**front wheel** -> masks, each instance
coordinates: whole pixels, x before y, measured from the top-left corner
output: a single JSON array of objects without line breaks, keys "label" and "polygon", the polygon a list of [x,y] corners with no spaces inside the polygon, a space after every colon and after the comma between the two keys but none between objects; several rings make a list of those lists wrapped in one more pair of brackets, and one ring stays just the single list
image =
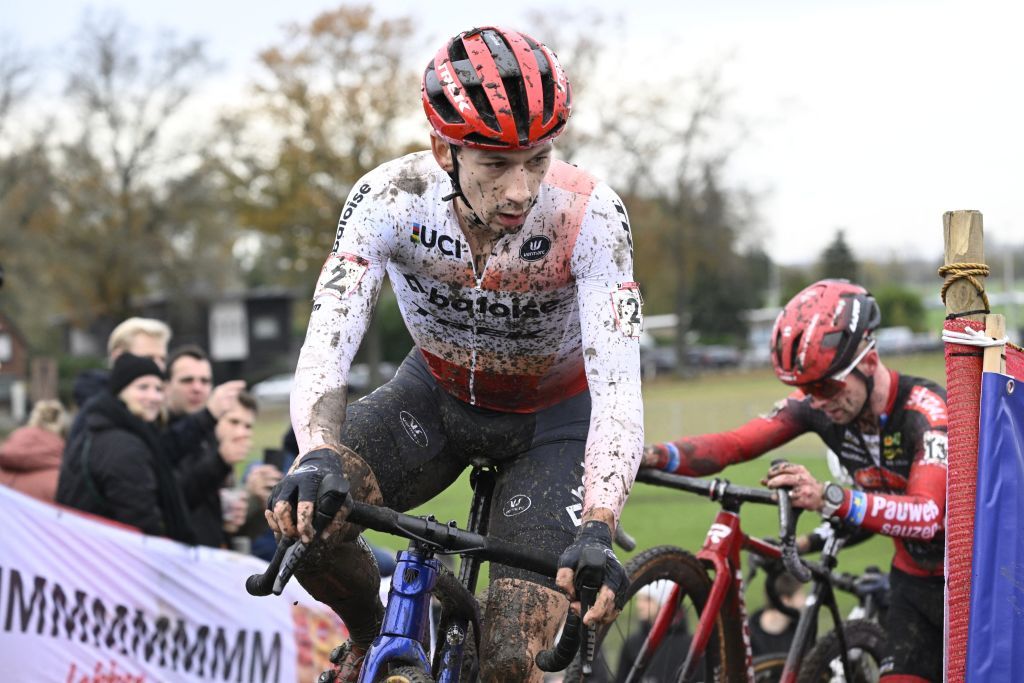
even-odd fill
[{"label": "front wheel", "polygon": [[[661,546],[645,551],[628,562],[625,568],[630,581],[623,610],[611,624],[600,627],[597,633],[599,649],[593,665],[593,673],[584,678],[578,654],[566,670],[564,681],[575,683],[582,681],[609,683],[621,681],[675,681],[689,649],[692,629],[696,627],[709,595],[711,582],[701,562],[691,554],[677,547]],[[716,617],[711,639],[698,665],[696,680],[705,682],[747,680],[743,657],[742,624],[728,616],[728,609]],[[670,596],[674,585],[680,586],[676,616],[664,637],[645,664],[636,661],[660,607]]]},{"label": "front wheel", "polygon": [[419,668],[411,666],[402,666],[394,669],[390,673],[379,679],[379,683],[434,683],[434,679],[428,674]]},{"label": "front wheel", "polygon": [[862,620],[852,620],[844,623],[844,629],[848,658],[850,662],[853,680],[847,682],[840,656],[840,646],[837,633],[833,630],[821,638],[808,653],[801,664],[798,683],[876,683],[879,679],[879,669],[885,655],[886,633],[880,625],[872,621]]}]

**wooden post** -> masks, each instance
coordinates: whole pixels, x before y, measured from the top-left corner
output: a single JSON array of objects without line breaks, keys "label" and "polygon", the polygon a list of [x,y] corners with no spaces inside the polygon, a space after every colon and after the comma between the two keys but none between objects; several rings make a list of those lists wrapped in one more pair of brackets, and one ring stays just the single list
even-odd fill
[{"label": "wooden post", "polygon": [[[978,211],[970,210],[947,211],[943,216],[944,242],[944,261],[946,265],[958,263],[984,263],[983,224],[982,214]],[[980,292],[967,279],[960,279],[950,285],[945,297],[946,314],[957,314],[968,311],[981,311],[986,308]],[[983,312],[962,317],[968,320],[981,321],[985,318]],[[984,286],[984,276],[975,275],[980,279]]]},{"label": "wooden post", "polygon": [[[949,434],[946,511],[946,627],[948,638],[944,681],[962,683],[965,678],[966,648],[971,588],[971,567],[977,482],[978,419],[980,403],[981,358],[977,348],[967,347],[968,357],[960,356],[951,362],[950,345],[946,347],[946,375]],[[984,264],[982,213],[975,211],[950,211],[943,215],[945,264]],[[943,287],[946,312],[961,321],[969,321],[972,328],[980,330],[985,320],[984,276],[976,271],[972,275],[979,287],[964,277],[951,281],[952,272],[946,274],[948,285]],[[947,323],[947,328],[962,329],[963,322]]]},{"label": "wooden post", "polygon": [[[1006,370],[1005,364],[1006,360],[1006,345],[985,347],[983,361],[983,371],[1005,374]],[[985,317],[986,326],[985,330],[986,336],[996,339],[1001,339],[1006,336],[1005,319],[1002,314],[990,314]]]}]

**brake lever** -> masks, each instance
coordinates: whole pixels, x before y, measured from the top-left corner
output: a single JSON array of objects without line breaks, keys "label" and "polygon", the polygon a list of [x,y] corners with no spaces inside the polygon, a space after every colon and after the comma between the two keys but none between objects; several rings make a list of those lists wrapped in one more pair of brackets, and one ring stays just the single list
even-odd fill
[{"label": "brake lever", "polygon": [[344,477],[336,474],[331,474],[324,477],[319,486],[312,525],[314,530],[313,540],[309,543],[296,542],[288,547],[281,562],[281,567],[274,580],[272,591],[274,595],[281,595],[286,585],[303,559],[309,548],[318,538],[331,522],[342,507],[350,508],[352,503],[349,481]]}]

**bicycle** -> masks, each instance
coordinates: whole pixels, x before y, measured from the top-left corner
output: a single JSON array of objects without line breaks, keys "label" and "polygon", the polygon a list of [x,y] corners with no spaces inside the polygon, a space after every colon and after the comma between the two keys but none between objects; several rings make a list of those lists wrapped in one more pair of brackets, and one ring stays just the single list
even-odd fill
[{"label": "bicycle", "polygon": [[[825,682],[846,680],[841,652],[848,652],[855,681],[874,681],[878,679],[878,667],[883,655],[885,613],[888,605],[888,577],[875,566],[866,568],[861,575],[836,572],[837,555],[852,534],[851,529],[834,520],[830,522],[832,533],[826,540],[818,562],[803,561],[811,571],[814,587],[803,612],[783,605],[774,589],[774,578],[783,570],[775,563],[765,562],[752,554],[748,562],[751,569],[747,576],[748,584],[758,566],[766,572],[766,591],[770,605],[797,620],[797,627],[790,649],[786,652],[764,654],[754,658],[755,683],[776,683],[780,681]],[[854,595],[858,602],[842,622],[840,628],[834,628],[815,642],[815,634],[822,603],[828,605],[834,620],[837,608],[835,589]]]},{"label": "bicycle", "polygon": [[[617,619],[596,634],[602,652],[596,660],[605,670],[585,674],[582,660],[576,660],[566,673],[565,681],[623,681],[668,680],[665,666],[673,666],[671,678],[681,681],[715,681],[733,683],[755,681],[758,674],[750,651],[740,567],[740,549],[745,549],[769,560],[782,560],[787,570],[803,582],[816,578],[815,596],[819,601],[813,617],[814,624],[822,602],[828,607],[834,621],[839,661],[847,681],[856,680],[852,659],[859,663],[869,656],[875,665],[884,639],[872,630],[867,642],[861,642],[861,626],[851,629],[844,626],[831,586],[831,574],[819,563],[807,565],[797,555],[795,539],[795,515],[786,490],[757,489],[734,485],[723,479],[706,480],[652,470],[640,470],[636,481],[700,494],[719,503],[721,507],[697,556],[675,546],[661,546],[649,549],[626,563],[630,582],[627,592],[628,602]],[[743,533],[738,512],[743,502],[777,506],[779,514],[780,542],[779,546]],[[812,615],[803,616],[780,680],[797,681],[801,657],[808,645],[812,623]],[[644,609],[633,600],[646,589],[667,581],[671,589],[652,620],[642,618]],[[691,612],[696,618],[697,627],[686,646],[677,645],[674,653],[663,646],[671,631],[687,621]],[[637,651],[633,661],[619,662],[616,656],[630,645]],[[657,679],[644,677],[660,659],[662,668]],[[828,551],[833,559],[842,543],[834,540]],[[612,663],[622,666],[617,677],[613,676]]]},{"label": "bicycle", "polygon": [[[553,553],[519,545],[486,535],[495,473],[486,463],[474,463],[470,479],[473,493],[467,530],[459,528],[454,521],[444,524],[431,517],[420,517],[354,501],[349,494],[349,481],[332,474],[321,483],[314,511],[314,527],[317,536],[341,508],[347,509],[347,522],[411,540],[407,550],[399,552],[380,633],[365,655],[359,681],[363,683],[454,683],[477,678],[481,612],[475,594],[481,561],[492,561],[554,577],[558,567],[558,557]],[[309,547],[290,538],[281,538],[275,556],[263,574],[250,575],[245,588],[252,595],[280,594]],[[562,629],[562,637],[553,649],[537,654],[538,666],[549,672],[563,669],[579,649],[586,646],[590,629],[582,628],[579,615],[570,610]],[[577,590],[583,602],[582,615],[597,596],[604,564],[603,552],[585,553],[577,572]],[[430,638],[430,597],[437,596],[442,606],[436,637]],[[463,556],[457,580],[436,557],[447,553]],[[427,651],[431,642],[435,643],[433,662],[428,660]],[[337,664],[338,647],[331,658]],[[620,535],[620,543],[630,540]],[[467,637],[472,626],[473,638]]]}]

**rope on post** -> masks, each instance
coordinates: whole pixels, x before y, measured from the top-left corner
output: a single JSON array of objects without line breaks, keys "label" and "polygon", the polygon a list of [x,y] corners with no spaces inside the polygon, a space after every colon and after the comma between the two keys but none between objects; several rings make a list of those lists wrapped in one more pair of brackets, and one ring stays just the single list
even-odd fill
[{"label": "rope on post", "polygon": [[991,273],[988,265],[984,263],[967,263],[952,263],[941,266],[938,270],[938,274],[945,279],[940,293],[942,301],[946,303],[947,292],[954,283],[960,280],[965,280],[971,284],[980,296],[984,305],[984,310],[958,312],[949,314],[946,319],[982,313],[990,313],[990,303],[984,285],[976,276],[986,277]]}]

